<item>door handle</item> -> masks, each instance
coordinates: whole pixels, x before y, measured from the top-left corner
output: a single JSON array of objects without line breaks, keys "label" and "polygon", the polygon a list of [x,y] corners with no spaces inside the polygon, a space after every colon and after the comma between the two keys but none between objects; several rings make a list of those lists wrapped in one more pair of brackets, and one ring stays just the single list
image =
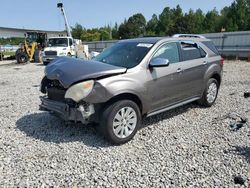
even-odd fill
[{"label": "door handle", "polygon": [[183,72],[184,71],[180,68],[178,68],[176,72],[179,73]]},{"label": "door handle", "polygon": [[203,61],[203,63],[205,66],[208,62],[207,61]]}]

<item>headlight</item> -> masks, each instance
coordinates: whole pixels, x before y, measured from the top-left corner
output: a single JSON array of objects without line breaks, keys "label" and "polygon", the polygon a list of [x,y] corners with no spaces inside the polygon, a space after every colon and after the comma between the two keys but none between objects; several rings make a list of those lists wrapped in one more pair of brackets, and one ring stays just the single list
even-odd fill
[{"label": "headlight", "polygon": [[89,95],[92,90],[94,85],[94,81],[92,80],[88,80],[90,81],[85,81],[74,85],[69,88],[66,92],[65,97],[67,99],[71,99],[76,102],[78,102]]}]

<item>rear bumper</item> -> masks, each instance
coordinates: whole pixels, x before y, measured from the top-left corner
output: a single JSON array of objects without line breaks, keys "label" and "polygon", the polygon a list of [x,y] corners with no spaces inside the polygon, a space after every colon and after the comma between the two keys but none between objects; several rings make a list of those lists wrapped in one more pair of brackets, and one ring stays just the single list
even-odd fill
[{"label": "rear bumper", "polygon": [[46,97],[40,97],[41,101],[40,108],[38,108],[42,111],[46,111],[53,112],[61,118],[66,121],[83,122],[81,123],[86,124],[90,122],[90,118],[95,112],[94,107],[91,103],[88,107],[81,105],[79,105],[76,109],[75,107],[71,107],[67,104],[65,103],[52,100],[51,100]]}]

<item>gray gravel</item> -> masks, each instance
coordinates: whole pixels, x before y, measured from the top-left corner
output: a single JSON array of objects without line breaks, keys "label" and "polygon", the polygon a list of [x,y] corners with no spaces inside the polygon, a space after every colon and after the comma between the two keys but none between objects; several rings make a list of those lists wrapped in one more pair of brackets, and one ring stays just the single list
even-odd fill
[{"label": "gray gravel", "polygon": [[97,187],[130,187],[134,186],[147,187],[235,187],[234,176],[241,176],[245,182],[243,187],[248,187],[250,183],[250,121],[237,131],[233,131],[229,125],[236,113],[250,119],[250,99],[243,98],[243,93],[250,90],[250,63],[242,62],[225,62],[223,83],[215,106],[208,108],[201,108],[194,103],[147,119],[143,123],[144,127],[140,130],[132,141],[122,146],[112,146],[97,134],[96,128],[90,125],[86,126],[79,124],[67,124],[47,113],[38,111],[39,99],[39,84],[42,77],[44,67],[38,64],[18,65],[0,65],[0,187],[46,187],[50,186],[59,187],[72,187],[76,186]]}]

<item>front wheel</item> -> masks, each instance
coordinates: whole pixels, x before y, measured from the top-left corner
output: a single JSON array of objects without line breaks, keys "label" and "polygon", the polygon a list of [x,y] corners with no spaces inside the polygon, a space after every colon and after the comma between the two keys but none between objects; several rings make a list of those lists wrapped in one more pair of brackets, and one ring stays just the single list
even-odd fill
[{"label": "front wheel", "polygon": [[23,63],[25,63],[29,61],[28,55],[27,54],[23,52],[19,52],[16,56],[16,59],[18,64]]},{"label": "front wheel", "polygon": [[102,115],[101,121],[100,128],[105,137],[111,142],[115,144],[123,144],[129,141],[133,138],[137,131],[141,123],[141,113],[137,104],[132,101],[128,100],[122,100],[114,103],[108,106],[104,111]]},{"label": "front wheel", "polygon": [[198,102],[203,106],[207,107],[211,107],[214,103],[216,100],[218,94],[219,86],[218,81],[216,79],[212,78],[210,78],[207,83],[206,88],[201,99]]}]

